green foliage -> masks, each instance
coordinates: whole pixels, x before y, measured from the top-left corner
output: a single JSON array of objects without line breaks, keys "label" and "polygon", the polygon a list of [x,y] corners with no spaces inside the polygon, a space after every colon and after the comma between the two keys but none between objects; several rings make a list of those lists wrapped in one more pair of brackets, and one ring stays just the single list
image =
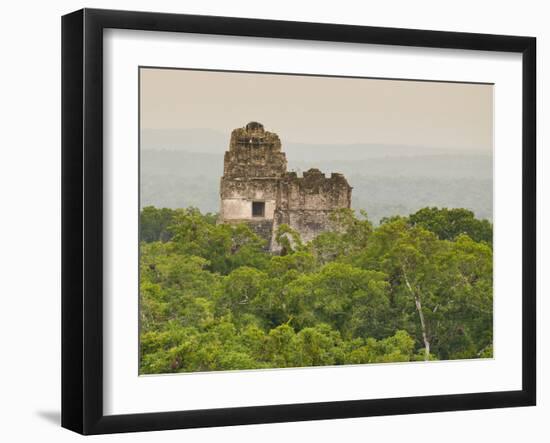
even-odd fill
[{"label": "green foliage", "polygon": [[492,228],[488,222],[474,219],[469,211],[427,208],[407,217],[391,217],[375,229],[363,213],[359,218],[350,210],[337,211],[333,216],[333,229],[304,244],[298,233],[285,224],[278,228],[275,239],[283,249],[281,256],[265,252],[265,242],[244,224],[216,224],[216,217],[191,208],[172,211],[147,207],[142,212],[140,258],[140,372],[144,374],[396,362],[430,359],[492,358]]},{"label": "green foliage", "polygon": [[363,219],[358,219],[351,209],[340,209],[331,215],[333,230],[321,234],[312,241],[310,245],[313,254],[320,263],[328,263],[334,261],[349,260],[354,256],[364,250],[367,245],[370,236],[373,230],[372,223],[368,220],[367,215],[363,210],[361,213]]},{"label": "green foliage", "polygon": [[405,330],[399,330],[392,336],[378,341],[372,338],[367,339],[364,345],[353,350],[349,355],[348,362],[355,364],[375,363],[404,362],[414,360],[414,341]]},{"label": "green foliage", "polygon": [[274,238],[281,248],[281,255],[284,256],[288,254],[293,252],[302,250],[303,246],[301,238],[298,232],[293,229],[287,224],[281,224],[278,228]]},{"label": "green foliage", "polygon": [[210,215],[204,216],[197,210],[192,208],[178,211],[173,218],[168,230],[173,236],[172,241],[177,252],[182,255],[202,257],[208,261],[207,269],[214,273],[227,274],[241,266],[248,265],[259,268],[266,267],[269,259],[264,252],[265,241],[259,237],[245,224],[216,224],[215,219]]},{"label": "green foliage", "polygon": [[487,220],[480,220],[476,219],[473,212],[465,209],[457,208],[453,209],[432,207],[430,208],[424,208],[409,216],[409,221],[412,226],[418,226],[433,232],[442,240],[455,240],[460,234],[465,234],[476,241],[483,241],[492,244],[493,231],[491,223]]},{"label": "green foliage", "polygon": [[174,219],[178,216],[196,214],[200,215],[201,220],[209,224],[214,224],[217,218],[217,214],[208,213],[202,216],[197,208],[181,209],[176,209],[164,208],[158,209],[153,206],[147,206],[142,209],[140,216],[140,239],[146,242],[161,241],[165,242],[171,240],[173,236],[170,228],[174,222]]},{"label": "green foliage", "polygon": [[158,241],[166,241],[170,240],[171,236],[167,229],[171,222],[176,211],[168,208],[157,209],[152,206],[147,206],[141,211],[140,218],[140,239],[147,242]]}]

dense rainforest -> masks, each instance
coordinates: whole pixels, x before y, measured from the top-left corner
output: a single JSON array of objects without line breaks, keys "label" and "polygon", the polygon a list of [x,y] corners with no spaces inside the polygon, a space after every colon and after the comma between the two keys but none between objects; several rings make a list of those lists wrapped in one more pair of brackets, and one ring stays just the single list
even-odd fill
[{"label": "dense rainforest", "polygon": [[265,250],[265,242],[245,224],[216,224],[217,214],[203,214],[197,209],[159,209],[149,206],[142,209],[140,219],[140,373],[144,374],[416,361],[482,358],[492,357],[493,326],[492,223],[474,218],[473,212],[463,209],[425,208],[407,217],[399,216],[384,219],[375,227],[364,213],[357,215],[351,209],[335,212],[333,218],[334,229],[305,244],[289,226],[281,225],[275,236],[283,252],[276,256]]}]

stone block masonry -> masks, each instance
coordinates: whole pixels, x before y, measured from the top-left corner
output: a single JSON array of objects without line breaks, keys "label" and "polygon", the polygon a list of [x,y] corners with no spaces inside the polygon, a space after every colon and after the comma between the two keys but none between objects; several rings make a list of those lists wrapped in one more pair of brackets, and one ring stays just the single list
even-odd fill
[{"label": "stone block masonry", "polygon": [[294,172],[288,172],[286,156],[282,149],[280,140],[277,134],[265,130],[262,124],[250,121],[245,127],[232,130],[229,148],[224,157],[224,173],[220,182],[220,223],[236,223],[245,222],[259,235],[267,240],[267,248],[274,253],[281,250],[275,240],[275,234],[280,224],[287,224],[299,233],[304,242],[312,241],[319,234],[331,229],[330,214],[337,209],[350,208],[352,188],[342,174],[333,173],[328,177],[317,169],[309,169],[300,177]]}]

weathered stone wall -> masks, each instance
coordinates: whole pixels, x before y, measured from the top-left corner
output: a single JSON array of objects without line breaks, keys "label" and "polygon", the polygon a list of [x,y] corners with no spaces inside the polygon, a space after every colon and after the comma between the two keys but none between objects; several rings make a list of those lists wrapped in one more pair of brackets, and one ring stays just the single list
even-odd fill
[{"label": "weathered stone wall", "polygon": [[303,177],[298,177],[296,173],[287,173],[281,181],[282,185],[280,203],[281,208],[291,210],[331,210],[339,208],[349,208],[351,203],[351,188],[342,174],[333,173],[328,179],[323,173],[317,169],[311,169],[303,173]]},{"label": "weathered stone wall", "polygon": [[252,214],[252,201],[265,202],[265,210],[263,218],[269,220],[273,219],[279,188],[279,180],[286,172],[287,163],[285,154],[281,150],[281,143],[277,134],[266,131],[262,125],[256,122],[251,122],[243,128],[238,128],[232,131],[229,148],[224,157],[224,173],[220,183],[220,194],[221,200],[220,217],[223,222],[258,221]]},{"label": "weathered stone wall", "polygon": [[[264,130],[263,126],[255,121],[232,131],[229,149],[224,156],[224,173],[220,183],[220,222],[224,223],[247,222],[254,231],[267,240],[269,249],[275,252],[281,250],[274,239],[277,228],[284,223],[299,232],[304,242],[310,241],[320,233],[331,229],[330,215],[335,209],[349,208],[351,204],[351,188],[342,174],[334,173],[327,177],[317,169],[310,169],[300,177],[294,172],[287,172],[287,163],[285,154],[281,150],[280,138],[275,134]],[[263,202],[265,209],[262,217],[252,216],[252,202]]]},{"label": "weathered stone wall", "polygon": [[269,220],[253,220],[247,222],[248,226],[260,237],[267,241],[266,242],[265,249],[271,251],[273,250],[272,240],[273,228],[274,223],[273,218]]},{"label": "weathered stone wall", "polygon": [[276,177],[280,177],[286,173],[287,165],[286,155],[281,150],[281,143],[277,134],[265,131],[262,124],[255,122],[251,122],[243,128],[238,128],[232,131],[229,149],[225,154],[224,161],[224,178]]},{"label": "weathered stone wall", "polygon": [[230,221],[253,219],[252,212],[252,201],[259,201],[265,202],[265,218],[272,219],[275,209],[279,193],[279,178],[227,178],[223,177],[221,181],[220,191],[221,201],[221,211],[220,215],[223,220],[232,220]]},{"label": "weathered stone wall", "polygon": [[221,181],[220,195],[222,199],[233,198],[262,199],[276,199],[279,193],[279,188],[280,178],[227,178],[224,176]]},{"label": "weathered stone wall", "polygon": [[[223,199],[221,207],[221,216],[224,221],[236,222],[241,221],[252,221],[256,218],[252,216],[252,200],[245,198],[231,198],[227,199]],[[265,211],[263,219],[273,220],[276,207],[276,200],[260,200],[256,199],[253,201],[264,201],[265,205]]]},{"label": "weathered stone wall", "polygon": [[312,240],[320,233],[333,229],[331,215],[335,209],[350,208],[351,204],[351,187],[343,175],[334,173],[327,177],[317,169],[311,169],[303,173],[303,177],[298,177],[296,173],[287,173],[280,183],[280,194],[274,217],[274,233],[272,237],[272,250],[278,252],[279,248],[273,237],[277,229],[282,223],[287,224],[299,233],[301,238],[304,243]]}]

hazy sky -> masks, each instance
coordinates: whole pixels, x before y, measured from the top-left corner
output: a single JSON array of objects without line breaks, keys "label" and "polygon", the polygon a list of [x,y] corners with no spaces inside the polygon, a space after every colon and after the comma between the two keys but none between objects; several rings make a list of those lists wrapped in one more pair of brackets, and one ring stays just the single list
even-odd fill
[{"label": "hazy sky", "polygon": [[276,132],[285,141],[316,144],[359,143],[394,144],[443,148],[457,148],[487,152],[492,149],[493,113],[493,86],[486,85],[366,79],[335,78],[288,75],[253,74],[166,69],[141,69],[141,124],[143,129],[211,129],[229,135],[232,129],[243,126],[250,121],[260,121],[268,131]]}]

